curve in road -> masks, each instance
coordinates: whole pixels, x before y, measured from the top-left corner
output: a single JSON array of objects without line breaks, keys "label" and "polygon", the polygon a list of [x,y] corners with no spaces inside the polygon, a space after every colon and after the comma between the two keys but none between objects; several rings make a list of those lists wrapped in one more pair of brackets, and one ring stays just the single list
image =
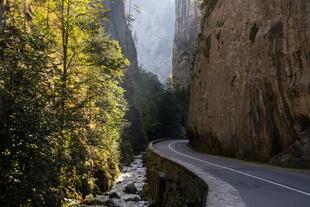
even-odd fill
[{"label": "curve in road", "polygon": [[[296,170],[276,167],[264,164],[241,161],[240,160],[205,154],[194,151],[187,146],[188,141],[182,140],[166,140],[154,144],[155,151],[168,158],[182,161],[187,167],[191,167],[204,173],[218,178],[218,182],[223,181],[236,190],[242,199],[238,204],[231,204],[226,206],[268,207],[310,207],[310,172],[305,170]],[[218,204],[222,199],[218,192],[214,199],[211,197],[213,192],[209,192],[209,196],[208,200],[213,200],[212,206],[222,206]],[[224,192],[225,185],[221,185],[221,190],[220,194]],[[231,191],[227,186],[227,191],[233,192]],[[210,189],[212,190],[212,185]]]}]

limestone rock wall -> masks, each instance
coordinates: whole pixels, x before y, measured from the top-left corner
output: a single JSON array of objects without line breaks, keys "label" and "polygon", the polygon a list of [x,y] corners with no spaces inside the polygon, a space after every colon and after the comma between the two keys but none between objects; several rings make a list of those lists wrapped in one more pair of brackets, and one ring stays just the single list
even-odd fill
[{"label": "limestone rock wall", "polygon": [[175,33],[173,49],[173,65],[172,69],[173,79],[173,84],[175,89],[187,89],[190,80],[191,70],[194,58],[194,52],[196,45],[196,39],[198,32],[198,25],[199,17],[200,13],[198,5],[195,0],[176,0],[176,12]]},{"label": "limestone rock wall", "polygon": [[295,166],[310,167],[310,0],[206,0],[208,6],[203,13],[204,17],[203,30],[198,45],[198,50],[191,82],[189,112],[187,130],[191,145],[197,149],[210,153],[232,156],[240,158],[264,161],[268,161],[287,166]]}]

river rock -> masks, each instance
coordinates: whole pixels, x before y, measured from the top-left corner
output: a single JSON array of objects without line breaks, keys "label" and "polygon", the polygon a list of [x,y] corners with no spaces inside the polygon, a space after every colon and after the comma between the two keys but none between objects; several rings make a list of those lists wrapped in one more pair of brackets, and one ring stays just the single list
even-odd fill
[{"label": "river rock", "polygon": [[134,197],[125,199],[126,202],[131,202],[129,201],[136,202],[137,202],[141,200],[138,196],[136,196]]},{"label": "river rock", "polygon": [[114,201],[110,199],[106,201],[105,204],[107,207],[120,207],[118,204],[114,203]]},{"label": "river rock", "polygon": [[128,194],[136,194],[137,193],[137,189],[134,183],[130,183],[132,184],[129,184],[125,187],[124,192]]},{"label": "river rock", "polygon": [[113,192],[109,194],[109,198],[114,199],[112,198],[120,199],[121,198],[119,194],[115,192]]}]

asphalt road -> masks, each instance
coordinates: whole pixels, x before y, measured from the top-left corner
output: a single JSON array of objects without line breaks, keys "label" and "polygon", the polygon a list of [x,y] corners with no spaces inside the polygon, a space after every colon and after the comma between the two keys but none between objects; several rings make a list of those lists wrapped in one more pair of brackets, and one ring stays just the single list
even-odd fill
[{"label": "asphalt road", "polygon": [[194,166],[233,186],[238,192],[244,203],[248,207],[310,207],[310,172],[276,167],[258,163],[247,162],[235,159],[216,156],[195,152],[187,146],[187,141],[183,140],[167,140],[154,144],[155,150],[165,157],[181,160]]}]

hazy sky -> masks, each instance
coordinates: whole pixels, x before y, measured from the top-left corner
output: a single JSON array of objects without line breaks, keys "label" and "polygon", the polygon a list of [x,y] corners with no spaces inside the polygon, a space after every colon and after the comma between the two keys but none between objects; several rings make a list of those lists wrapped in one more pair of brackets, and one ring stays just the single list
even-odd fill
[{"label": "hazy sky", "polygon": [[[131,0],[131,10],[131,14],[134,19],[132,30],[133,30],[133,35],[136,41],[139,65],[142,65],[145,70],[150,71],[158,75],[161,81],[165,81],[171,73],[172,63],[172,50],[174,34],[175,12],[175,5],[174,0]],[[130,0],[127,0],[127,14],[129,10],[128,6],[130,2]]]}]

